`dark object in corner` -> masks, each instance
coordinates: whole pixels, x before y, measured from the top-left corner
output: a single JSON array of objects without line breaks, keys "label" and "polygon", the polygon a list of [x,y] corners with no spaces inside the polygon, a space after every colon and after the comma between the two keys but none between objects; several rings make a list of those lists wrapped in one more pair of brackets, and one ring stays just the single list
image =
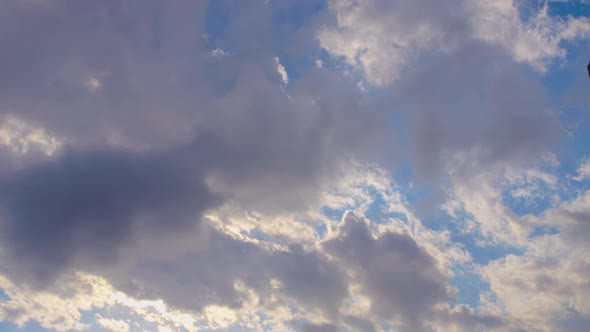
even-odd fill
[{"label": "dark object in corner", "polygon": [[590,78],[590,61],[589,64],[587,66],[588,74]]}]

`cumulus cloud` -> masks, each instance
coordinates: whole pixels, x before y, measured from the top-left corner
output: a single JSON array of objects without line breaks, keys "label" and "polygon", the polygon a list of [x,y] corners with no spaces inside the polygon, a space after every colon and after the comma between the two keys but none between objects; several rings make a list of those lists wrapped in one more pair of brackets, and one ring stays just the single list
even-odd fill
[{"label": "cumulus cloud", "polygon": [[[478,234],[482,245],[500,244],[514,246],[521,246],[526,244],[531,233],[539,226],[546,223],[536,218],[532,213],[520,214],[506,204],[507,200],[521,201],[525,205],[532,209],[536,204],[544,204],[551,201],[551,195],[557,192],[558,182],[556,177],[552,173],[551,166],[547,169],[547,162],[540,161],[536,164],[501,163],[492,165],[482,165],[479,160],[477,152],[473,152],[455,156],[449,163],[450,186],[446,188],[449,200],[444,204],[444,208],[449,215],[461,221],[464,232]],[[468,215],[467,220],[462,220],[461,216]]]},{"label": "cumulus cloud", "polygon": [[173,158],[136,155],[119,152],[65,152],[61,157],[23,170],[1,180],[1,189],[3,213],[3,246],[13,259],[34,272],[32,277],[41,281],[51,280],[62,268],[69,267],[75,259],[108,263],[113,261],[120,245],[131,242],[134,227],[153,227],[153,231],[159,232],[177,230],[198,221],[203,211],[215,205],[219,198],[211,192],[199,177],[198,167],[186,164],[182,166]]},{"label": "cumulus cloud", "polygon": [[570,16],[565,19],[549,15],[549,1],[536,8],[532,2],[507,0],[495,1],[479,0],[466,2],[471,23],[476,37],[489,43],[503,47],[511,54],[516,61],[528,63],[536,69],[542,72],[547,71],[547,65],[556,58],[561,59],[565,58],[566,51],[561,43],[579,38],[584,38],[590,35],[590,20],[585,17],[574,18]]},{"label": "cumulus cloud", "polygon": [[547,65],[556,58],[564,58],[566,52],[561,42],[587,37],[590,32],[590,20],[585,17],[577,18],[569,17],[565,19],[548,15],[548,2],[537,8],[533,2],[508,0],[496,1],[483,0],[469,1],[450,0],[440,1],[401,1],[393,3],[369,0],[361,1],[330,1],[329,5],[336,17],[336,25],[325,25],[318,33],[317,37],[321,46],[333,55],[342,58],[355,69],[360,69],[368,83],[378,86],[388,85],[399,79],[406,68],[414,66],[423,55],[433,52],[447,53],[468,40],[475,40],[501,47],[518,62],[525,62],[540,71],[546,71]]},{"label": "cumulus cloud", "polygon": [[370,84],[379,85],[386,85],[399,78],[403,69],[423,52],[442,47],[444,41],[453,31],[460,32],[461,22],[453,17],[449,10],[457,5],[455,1],[403,1],[392,3],[373,1],[330,1],[329,6],[336,16],[336,26],[324,26],[318,33],[317,37],[322,47],[335,56],[342,57],[351,65],[360,68]]},{"label": "cumulus cloud", "polygon": [[577,181],[582,181],[586,179],[590,178],[590,159],[585,159],[579,166],[577,170],[577,174],[573,179]]},{"label": "cumulus cloud", "polygon": [[372,235],[364,220],[351,213],[347,213],[336,237],[327,241],[323,245],[328,253],[342,260],[352,272],[358,275],[364,291],[371,300],[371,310],[382,318],[392,318],[401,321],[401,325],[411,329],[419,326],[421,315],[426,314],[435,304],[450,300],[451,296],[447,291],[443,274],[438,270],[434,259],[425,251],[416,244],[415,240],[408,236],[391,232],[382,234],[376,240]]},{"label": "cumulus cloud", "polygon": [[[480,149],[483,163],[527,158],[546,152],[549,147],[562,133],[559,115],[551,109],[546,96],[547,92],[519,63],[511,53],[478,35],[476,28],[488,21],[475,19],[476,13],[487,19],[494,11],[486,7],[471,8],[481,2],[445,1],[402,1],[391,3],[376,1],[332,1],[329,8],[335,15],[335,24],[325,24],[316,34],[320,45],[336,58],[342,57],[350,66],[361,70],[361,77],[386,95],[378,102],[393,111],[393,117],[400,127],[394,137],[399,143],[391,144],[395,154],[410,156],[420,176],[434,178],[444,166],[446,156],[476,148]],[[508,1],[519,25],[523,24],[517,6]],[[554,31],[544,26],[538,29]],[[515,42],[510,41],[505,44],[512,46]],[[489,6],[494,6],[495,2],[489,2]]]}]

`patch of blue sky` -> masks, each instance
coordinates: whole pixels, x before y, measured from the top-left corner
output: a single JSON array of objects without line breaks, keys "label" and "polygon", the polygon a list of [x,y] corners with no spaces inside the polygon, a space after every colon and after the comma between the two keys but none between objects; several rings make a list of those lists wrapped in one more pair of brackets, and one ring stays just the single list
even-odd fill
[{"label": "patch of blue sky", "polygon": [[556,58],[548,63],[547,72],[542,74],[537,78],[547,90],[550,93],[546,96],[554,103],[554,107],[559,108],[566,106],[563,99],[569,95],[572,89],[577,88],[576,85],[587,83],[587,73],[586,66],[590,57],[590,47],[586,41],[578,40],[569,41],[563,40],[560,44],[560,48],[564,49],[566,56],[563,58]]},{"label": "patch of blue sky", "polygon": [[566,20],[569,17],[588,17],[590,14],[590,3],[578,0],[571,1],[553,0],[545,1],[547,0],[526,0],[521,2],[519,7],[520,11],[520,18],[525,22],[536,15],[546,4],[548,7],[548,14],[551,16],[556,16]]},{"label": "patch of blue sky", "polygon": [[273,240],[272,237],[261,230],[257,227],[248,232],[248,235],[253,238],[260,241],[269,241]]},{"label": "patch of blue sky", "polygon": [[434,231],[449,231],[453,234],[463,232],[457,224],[456,220],[455,220],[442,211],[436,214],[425,212],[421,212],[420,210],[416,210],[415,212],[417,216],[421,221],[423,225]]},{"label": "patch of blue sky", "polygon": [[5,332],[20,332],[24,331],[31,332],[56,332],[56,329],[48,329],[41,326],[40,323],[34,320],[29,320],[22,328],[8,321],[0,321],[0,331]]},{"label": "patch of blue sky", "polygon": [[326,1],[295,1],[290,6],[286,6],[278,10],[273,18],[273,21],[277,26],[286,25],[292,28],[299,28],[308,23],[314,16],[322,11],[326,8]]},{"label": "patch of blue sky", "polygon": [[408,218],[403,212],[399,211],[388,211],[388,205],[381,194],[376,193],[374,196],[374,200],[368,208],[365,213],[365,217],[372,221],[374,223],[379,224],[384,223],[391,219],[397,219],[402,221],[407,224]]},{"label": "patch of blue sky", "polygon": [[346,209],[333,208],[325,206],[320,209],[320,213],[326,217],[331,220],[338,221],[340,221]]},{"label": "patch of blue sky", "polygon": [[[325,1],[297,1],[289,6],[286,6],[277,11],[273,19],[273,24],[279,32],[286,32],[287,35],[301,28],[312,21],[314,17],[325,9],[326,5]],[[292,41],[287,38],[279,38],[277,53],[281,63],[285,68],[289,76],[289,80],[295,80],[300,77],[311,68],[315,67],[318,57],[317,50],[308,54],[293,49]]]},{"label": "patch of blue sky", "polygon": [[226,50],[230,47],[224,42],[225,33],[230,21],[229,11],[224,1],[209,1],[207,6],[206,21],[207,42],[210,49],[213,50],[218,48]]},{"label": "patch of blue sky", "polygon": [[327,232],[327,225],[324,223],[320,223],[314,229],[319,238],[323,239],[326,236]]},{"label": "patch of blue sky", "polygon": [[548,9],[549,15],[554,16],[558,16],[563,18],[567,18],[568,16],[577,17],[590,17],[590,2],[586,1],[575,0],[573,1],[548,1]]},{"label": "patch of blue sky", "polygon": [[458,291],[456,297],[456,304],[463,304],[468,305],[474,308],[478,307],[480,303],[480,294],[490,290],[489,284],[483,280],[479,274],[469,265],[464,266],[454,266],[452,269],[454,275],[451,281],[451,285],[457,288]]},{"label": "patch of blue sky", "polygon": [[[283,36],[291,36],[293,32],[307,24],[319,13],[325,9],[325,1],[315,1],[305,2],[294,2],[290,5],[279,8],[272,19],[273,33]],[[293,40],[290,38],[277,38],[275,53],[284,67],[288,74],[290,81],[296,80],[316,65],[317,59],[323,59],[322,63],[329,66],[332,62],[324,56],[329,55],[325,52],[321,52],[319,48],[309,52],[303,52],[293,49]],[[207,39],[208,45],[211,50],[220,49],[226,52],[233,53],[235,45],[232,44],[231,38],[227,38],[227,29],[231,20],[231,15],[227,6],[223,1],[211,1],[207,7],[206,22]]]},{"label": "patch of blue sky", "polygon": [[554,226],[544,225],[536,227],[535,227],[529,236],[530,239],[547,235],[552,235],[559,234],[559,228]]},{"label": "patch of blue sky", "polygon": [[590,44],[584,41],[570,41],[560,44],[567,51],[567,57],[550,67],[548,72],[542,78],[542,83],[548,93],[552,107],[559,115],[566,137],[556,149],[558,159],[564,171],[574,171],[580,158],[588,155],[588,145],[590,141],[590,81],[586,67],[590,58]]},{"label": "patch of blue sky", "polygon": [[374,199],[370,206],[367,209],[365,213],[365,217],[375,223],[382,223],[386,218],[390,217],[386,212],[386,203],[383,198],[381,194],[373,194]]},{"label": "patch of blue sky", "polygon": [[10,297],[3,291],[5,290],[0,289],[0,303],[5,302],[10,300]]},{"label": "patch of blue sky", "polygon": [[462,244],[467,249],[471,255],[474,263],[481,265],[486,265],[490,262],[506,256],[510,254],[519,255],[524,255],[526,249],[506,244],[485,243],[485,246],[481,242],[481,238],[472,234],[463,234],[452,232],[451,238],[453,242]]},{"label": "patch of blue sky", "polygon": [[[80,323],[84,324],[88,324],[90,326],[94,326],[95,319],[95,315],[99,312],[94,310],[93,310],[90,310],[86,311],[80,311],[81,315],[80,319]],[[100,327],[96,327],[100,330],[92,330],[95,331],[104,331],[104,329],[100,329]],[[111,318],[115,318],[113,317],[108,317]]]}]

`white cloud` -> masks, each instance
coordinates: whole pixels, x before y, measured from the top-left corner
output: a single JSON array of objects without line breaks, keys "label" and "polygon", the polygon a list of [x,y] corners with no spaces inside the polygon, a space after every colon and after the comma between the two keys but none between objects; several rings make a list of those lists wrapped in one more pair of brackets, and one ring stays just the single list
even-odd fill
[{"label": "white cloud", "polygon": [[215,57],[219,57],[229,55],[229,52],[227,52],[221,49],[217,48],[210,52],[211,55]]},{"label": "white cloud", "polygon": [[572,178],[577,181],[582,181],[590,178],[590,159],[586,157],[582,162],[577,169],[577,174],[576,176]]},{"label": "white cloud", "polygon": [[73,277],[64,279],[63,289],[73,293],[73,295],[67,296],[62,295],[59,288],[53,291],[39,291],[27,288],[15,283],[4,276],[0,276],[0,287],[10,299],[0,304],[0,320],[9,320],[22,328],[30,320],[37,320],[42,327],[55,329],[60,332],[72,329],[81,331],[89,325],[81,322],[81,311],[90,310],[94,307],[102,307],[110,301],[112,292],[105,282],[101,278],[79,274]]},{"label": "white cloud", "polygon": [[98,325],[113,332],[127,332],[131,329],[129,325],[126,321],[122,320],[112,319],[106,318],[100,315],[101,314],[96,314],[95,319]]},{"label": "white cloud", "polygon": [[[329,1],[330,9],[336,14],[336,26],[323,26],[317,33],[317,37],[322,47],[335,57],[339,57],[354,68],[360,70],[369,84],[377,86],[387,85],[399,78],[403,70],[419,61],[421,56],[439,52],[445,52],[472,39],[503,48],[515,61],[529,64],[539,71],[544,72],[550,62],[556,58],[564,58],[566,54],[561,42],[582,38],[587,38],[590,34],[590,19],[583,17],[577,18],[569,17],[565,19],[550,16],[547,2],[540,8],[531,3],[514,0],[471,0],[415,1],[382,2],[373,0],[345,1]],[[532,12],[527,18],[522,12]]]},{"label": "white cloud", "polygon": [[[590,248],[586,242],[590,231],[587,220],[590,215],[590,192],[584,192],[572,200],[561,203],[549,208],[533,220],[536,225],[544,225],[554,227],[554,231],[544,235],[522,238],[517,241],[524,251],[523,255],[511,254],[492,261],[488,264],[477,268],[489,284],[493,300],[484,302],[493,311],[508,318],[514,327],[529,331],[581,331],[586,329],[590,320],[590,288],[587,277],[589,273],[587,252]],[[506,209],[497,209],[493,219],[484,219],[479,215],[485,212],[487,208],[481,208],[474,212],[477,222],[486,223],[513,218]],[[477,192],[485,189],[485,185],[469,193],[475,199],[483,197]],[[482,299],[487,296],[481,293]],[[492,234],[498,237],[502,235]]]},{"label": "white cloud", "polygon": [[16,117],[9,115],[4,115],[0,117],[0,144],[4,145],[14,152],[21,154],[25,154],[29,152],[37,150],[47,155],[52,155],[60,146],[62,142],[43,128],[32,125]]},{"label": "white cloud", "polygon": [[[561,46],[561,42],[581,38],[587,38],[590,34],[590,19],[585,17],[577,18],[569,17],[565,19],[549,15],[549,5],[547,1],[538,9],[531,3],[512,0],[477,0],[473,1],[466,1],[467,10],[472,28],[476,37],[484,41],[504,48],[513,56],[516,61],[528,63],[541,72],[546,71],[548,65],[554,58],[565,58],[566,50]],[[531,13],[529,17],[523,17],[523,10]]]},{"label": "white cloud", "polygon": [[330,9],[336,14],[337,26],[324,26],[318,32],[317,37],[321,46],[336,57],[342,57],[349,64],[362,70],[368,82],[373,85],[385,85],[398,78],[402,70],[407,63],[415,60],[422,51],[431,49],[440,42],[442,37],[441,32],[436,22],[415,12],[420,9],[420,4],[415,5],[408,1],[397,4],[367,0],[357,1],[329,1]]},{"label": "white cloud", "polygon": [[[104,278],[94,275],[82,273],[76,273],[70,276],[65,276],[59,280],[51,287],[41,291],[13,281],[4,275],[0,275],[0,287],[9,299],[0,303],[0,321],[7,320],[21,327],[31,320],[37,321],[42,327],[56,330],[60,332],[72,330],[85,330],[94,323],[116,332],[128,331],[131,321],[134,325],[147,326],[152,323],[175,330],[181,328],[190,331],[197,331],[195,323],[201,316],[178,311],[170,308],[161,300],[140,300],[132,298],[117,290]],[[94,321],[82,322],[83,313],[101,311],[94,315]],[[124,315],[125,319],[112,318],[113,313]]]},{"label": "white cloud", "polygon": [[543,165],[516,165],[508,163],[500,163],[493,165],[483,165],[479,163],[478,148],[470,152],[455,154],[450,160],[448,167],[450,179],[450,185],[446,188],[449,199],[443,206],[444,210],[461,224],[466,233],[482,237],[482,244],[505,244],[513,246],[521,246],[526,244],[529,235],[540,222],[531,213],[521,216],[514,212],[505,202],[506,193],[516,199],[523,199],[531,204],[535,204],[537,200],[544,198],[557,188],[557,180],[554,175],[542,169]]},{"label": "white cloud", "polygon": [[280,63],[280,59],[278,57],[274,57],[274,59],[276,66],[277,73],[280,75],[283,85],[285,86],[287,85],[289,81],[288,74],[284,66]]}]

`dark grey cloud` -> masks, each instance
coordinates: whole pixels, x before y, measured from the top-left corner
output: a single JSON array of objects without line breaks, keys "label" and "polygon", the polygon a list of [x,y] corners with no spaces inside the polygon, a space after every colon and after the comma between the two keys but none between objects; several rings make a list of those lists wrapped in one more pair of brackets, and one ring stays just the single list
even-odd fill
[{"label": "dark grey cloud", "polygon": [[[8,50],[0,63],[0,71],[5,73],[0,80],[0,112],[46,129],[65,143],[63,149],[53,157],[3,165],[1,172],[3,246],[15,262],[27,269],[23,273],[41,281],[74,266],[91,268],[116,262],[119,250],[133,245],[136,232],[174,233],[199,224],[202,213],[228,199],[235,200],[248,207],[270,212],[299,209],[315,203],[320,192],[328,182],[338,177],[340,163],[382,129],[380,116],[368,114],[363,95],[351,84],[321,69],[314,69],[284,91],[271,52],[248,53],[237,45],[230,55],[213,56],[208,48],[205,24],[206,1],[179,1],[165,6],[156,1],[110,1],[98,3],[83,3],[65,0],[50,3],[11,1],[0,9],[0,40]],[[272,5],[259,21],[269,20],[280,7]],[[272,44],[275,36],[262,42]],[[238,39],[239,28],[232,35]],[[335,301],[335,295],[324,301]]]},{"label": "dark grey cloud", "polygon": [[452,299],[446,288],[446,278],[438,269],[434,259],[409,236],[390,232],[383,234],[379,238],[374,238],[364,220],[349,212],[345,216],[337,237],[324,242],[324,247],[327,252],[340,260],[349,268],[358,273],[366,294],[371,298],[371,310],[382,319],[389,319],[396,318],[402,320],[403,330],[419,330],[423,328],[421,320],[431,314],[435,304],[448,302]]},{"label": "dark grey cloud", "polygon": [[58,158],[23,169],[0,180],[0,192],[3,221],[1,227],[3,245],[18,264],[34,271],[33,279],[44,281],[72,263],[77,256],[103,263],[112,263],[117,255],[119,247],[132,241],[134,227],[148,228],[155,232],[179,231],[198,221],[202,212],[220,203],[221,197],[211,192],[203,180],[199,166],[179,162],[178,158],[170,158],[157,154],[145,155],[119,151],[106,151],[84,152],[66,151]]},{"label": "dark grey cloud", "polygon": [[[193,312],[198,311],[207,305],[215,304],[237,308],[242,308],[245,295],[236,288],[236,282],[240,282],[247,287],[255,290],[261,301],[260,305],[270,304],[273,292],[289,302],[310,310],[318,310],[328,316],[335,317],[338,309],[348,294],[344,271],[337,265],[331,262],[321,253],[316,250],[305,250],[301,248],[292,248],[288,251],[269,250],[253,243],[244,242],[204,225],[202,231],[207,235],[200,239],[200,244],[192,246],[190,250],[172,260],[150,256],[137,260],[122,262],[106,273],[115,286],[129,294],[140,298],[163,299],[171,306]],[[279,280],[279,288],[272,290],[271,280]]]}]

